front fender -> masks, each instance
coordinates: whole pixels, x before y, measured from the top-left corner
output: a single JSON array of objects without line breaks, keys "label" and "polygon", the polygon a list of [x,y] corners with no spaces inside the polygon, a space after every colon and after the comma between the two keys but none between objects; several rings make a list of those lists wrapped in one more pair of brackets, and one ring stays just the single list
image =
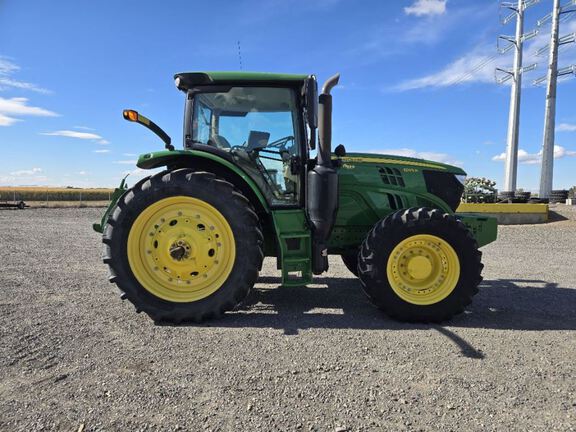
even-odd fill
[{"label": "front fender", "polygon": [[126,192],[127,188],[126,184],[126,180],[127,176],[122,179],[122,180],[119,186],[114,191],[111,197],[110,202],[108,206],[101,219],[100,223],[94,223],[92,226],[94,230],[99,233],[103,233],[104,228],[110,214],[112,212],[121,196]]},{"label": "front fender", "polygon": [[497,220],[495,217],[488,216],[480,214],[466,213],[457,213],[455,216],[467,226],[474,236],[478,243],[479,248],[480,247],[484,246],[496,240],[498,227]]}]

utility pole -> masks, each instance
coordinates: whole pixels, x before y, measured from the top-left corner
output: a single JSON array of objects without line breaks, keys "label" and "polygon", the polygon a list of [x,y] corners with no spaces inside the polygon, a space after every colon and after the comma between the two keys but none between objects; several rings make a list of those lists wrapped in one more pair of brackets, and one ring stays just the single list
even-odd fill
[{"label": "utility pole", "polygon": [[545,108],[544,129],[542,153],[542,162],[539,194],[539,198],[548,198],[552,189],[553,177],[553,162],[554,156],[556,97],[557,89],[559,26],[560,8],[560,0],[553,0],[553,4],[549,58],[549,64],[547,74],[547,86]]},{"label": "utility pole", "polygon": [[520,106],[521,96],[522,74],[526,71],[522,66],[523,56],[523,42],[529,38],[535,36],[534,31],[528,35],[523,34],[524,28],[524,18],[525,10],[530,6],[538,2],[538,0],[518,0],[517,3],[511,2],[505,2],[501,3],[501,7],[512,11],[512,14],[505,18],[503,22],[505,24],[516,18],[516,29],[514,37],[500,36],[499,39],[508,40],[511,44],[500,52],[505,52],[510,49],[514,49],[514,61],[512,70],[508,70],[496,69],[507,74],[506,78],[499,80],[499,82],[504,82],[511,78],[511,90],[506,152],[505,171],[504,189],[501,195],[506,198],[513,198],[516,189],[517,171],[518,141],[519,141]]},{"label": "utility pole", "polygon": [[[558,69],[558,51],[559,45],[572,42],[576,39],[574,35],[568,35],[562,38],[559,37],[559,29],[560,17],[561,13],[574,12],[567,7],[560,7],[560,0],[553,0],[553,9],[550,15],[551,19],[551,38],[549,46],[549,62],[546,79],[547,79],[547,84],[542,152],[542,161],[539,194],[539,198],[549,198],[553,185],[554,144],[555,142],[555,126],[557,83],[558,76],[567,74],[572,72],[570,68],[565,68],[560,71]],[[539,26],[543,22],[547,21],[548,16],[538,22]],[[535,83],[542,82],[539,78]],[[576,2],[571,1],[567,6]]]}]

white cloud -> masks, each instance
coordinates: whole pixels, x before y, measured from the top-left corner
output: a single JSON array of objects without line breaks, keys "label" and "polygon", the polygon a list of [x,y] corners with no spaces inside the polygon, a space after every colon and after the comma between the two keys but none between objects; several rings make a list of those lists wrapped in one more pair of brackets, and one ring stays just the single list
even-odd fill
[{"label": "white cloud", "polygon": [[139,168],[135,168],[137,169],[129,170],[124,170],[121,175],[122,178],[128,176],[128,181],[132,183],[136,182],[147,176],[148,176],[152,173],[150,171],[141,169]]},{"label": "white cloud", "polygon": [[95,150],[92,152],[97,153],[108,153],[111,151],[108,149],[97,149],[99,150]]},{"label": "white cloud", "polygon": [[93,128],[88,127],[84,126],[74,126],[75,129],[83,130],[94,131],[96,130]]},{"label": "white cloud", "polygon": [[51,132],[46,132],[40,133],[40,135],[53,136],[57,136],[73,138],[87,140],[99,140],[103,138],[99,135],[94,133],[85,132],[81,132],[68,130],[61,130],[57,131]]},{"label": "white cloud", "polygon": [[387,155],[395,155],[399,156],[416,158],[429,160],[452,165],[462,166],[464,164],[462,162],[445,153],[427,152],[420,152],[412,149],[406,148],[402,148],[398,149],[387,149],[379,151],[373,152],[372,153],[382,154]]},{"label": "white cloud", "polygon": [[0,97],[0,126],[9,126],[20,120],[18,117],[25,116],[30,116],[53,117],[58,116],[58,114],[43,108],[28,105],[28,99],[23,97],[5,98]]},{"label": "white cloud", "polygon": [[561,132],[576,132],[576,124],[561,123],[557,125],[556,130],[556,131]]},{"label": "white cloud", "polygon": [[126,170],[122,172],[123,177],[124,176],[129,175],[136,176],[141,174],[145,172],[145,170],[138,168],[137,168],[133,170]]},{"label": "white cloud", "polygon": [[16,65],[4,57],[0,57],[0,74],[3,75],[8,75],[13,73],[19,70],[19,66]]},{"label": "white cloud", "polygon": [[[541,152],[537,154],[531,154],[522,149],[518,149],[518,162],[524,164],[538,164],[541,159]],[[506,161],[506,153],[504,152],[499,154],[492,157],[492,160],[497,161]]]},{"label": "white cloud", "polygon": [[33,167],[35,168],[19,170],[11,172],[7,175],[0,175],[0,185],[16,186],[25,185],[35,185],[44,184],[48,181],[48,177],[43,174],[43,169],[38,167]]},{"label": "white cloud", "polygon": [[137,154],[131,153],[124,153],[123,156],[129,157],[133,157],[138,155]]},{"label": "white cloud", "polygon": [[[467,54],[451,63],[438,72],[418,78],[407,80],[394,87],[394,90],[402,91],[411,90],[429,87],[445,87],[457,84],[472,82],[476,82],[495,83],[493,66],[487,66],[491,61],[493,54],[481,53],[485,49],[479,49],[478,51]],[[484,67],[480,66],[487,65]]]},{"label": "white cloud", "polygon": [[[542,157],[542,149],[537,153],[529,153],[522,149],[518,149],[518,162],[522,164],[540,164]],[[561,146],[555,144],[554,149],[554,159],[560,159],[566,157],[576,157],[576,151],[568,150]],[[493,156],[491,160],[498,161],[506,161],[506,154],[504,151],[503,153]]]},{"label": "white cloud", "polygon": [[10,175],[13,176],[17,177],[24,176],[29,176],[37,174],[42,172],[43,170],[40,168],[36,167],[28,170],[22,170],[11,172]]},{"label": "white cloud", "polygon": [[77,174],[81,176],[89,175],[88,174],[88,172],[84,171],[79,171]]},{"label": "white cloud", "polygon": [[50,91],[46,89],[40,87],[35,84],[18,80],[11,78],[12,75],[20,70],[20,67],[4,57],[0,57],[0,90],[3,90],[7,88],[15,88],[17,89],[34,91],[40,93],[50,93]]},{"label": "white cloud", "polygon": [[403,8],[406,15],[425,16],[443,15],[446,11],[446,6],[447,0],[416,0],[411,6]]},{"label": "white cloud", "polygon": [[119,161],[114,161],[114,163],[119,164],[134,165],[138,162],[135,160],[121,160]]},{"label": "white cloud", "polygon": [[568,150],[561,146],[555,144],[554,149],[554,156],[557,160],[566,156],[572,157],[576,157],[576,151],[574,151]]},{"label": "white cloud", "polygon": [[0,126],[10,126],[15,123],[22,120],[6,116],[0,113]]},{"label": "white cloud", "polygon": [[83,132],[71,130],[57,130],[59,131],[45,132],[39,133],[40,135],[64,137],[69,138],[92,141],[102,145],[106,145],[109,144],[109,141],[105,139],[97,133],[91,132]]},{"label": "white cloud", "polygon": [[[453,61],[440,70],[424,76],[404,81],[392,88],[393,90],[402,91],[433,87],[447,87],[460,84],[471,83],[496,83],[494,76],[495,67],[509,70],[512,64],[513,49],[504,54],[498,56],[494,43],[490,42],[479,45],[474,49]],[[549,42],[549,33],[543,29],[538,35],[526,43],[524,49],[524,67],[536,63],[538,68],[523,78],[523,85],[532,86],[532,80],[545,74],[546,68],[546,58],[537,56],[536,51]],[[576,62],[576,51],[568,50],[564,53],[563,62],[569,64]],[[576,32],[576,19],[565,24],[564,32]]]}]

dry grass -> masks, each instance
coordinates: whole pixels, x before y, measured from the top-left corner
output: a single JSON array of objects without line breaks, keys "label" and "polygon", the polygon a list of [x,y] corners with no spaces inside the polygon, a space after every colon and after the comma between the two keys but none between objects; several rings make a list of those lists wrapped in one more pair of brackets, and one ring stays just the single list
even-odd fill
[{"label": "dry grass", "polygon": [[18,200],[42,202],[50,204],[55,201],[66,202],[74,202],[78,205],[82,201],[108,201],[114,189],[102,188],[85,189],[75,188],[25,187],[0,187],[0,200],[9,200],[7,201]]},{"label": "dry grass", "polygon": [[85,208],[102,207],[106,207],[110,204],[108,200],[95,200],[91,201],[47,201],[26,201],[26,205],[32,208]]}]

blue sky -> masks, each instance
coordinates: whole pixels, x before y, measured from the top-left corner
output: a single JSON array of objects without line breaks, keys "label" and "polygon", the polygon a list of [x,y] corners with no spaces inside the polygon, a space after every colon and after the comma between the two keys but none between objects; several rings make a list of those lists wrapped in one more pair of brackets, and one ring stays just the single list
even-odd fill
[{"label": "blue sky", "polygon": [[[334,144],[344,143],[349,151],[390,152],[424,157],[462,165],[470,175],[491,177],[502,186],[503,164],[499,157],[505,148],[510,87],[494,83],[494,66],[511,67],[511,58],[505,54],[475,72],[474,68],[496,53],[496,35],[514,32],[513,24],[501,27],[497,1],[457,0],[407,0],[385,1],[337,0],[250,0],[198,2],[190,1],[29,1],[5,0],[0,3],[0,185],[115,186],[124,173],[135,171],[135,155],[162,148],[162,142],[144,128],[122,120],[122,108],[135,108],[163,127],[180,147],[182,134],[183,95],[174,88],[173,73],[192,70],[239,70],[238,44],[240,40],[243,70],[316,74],[320,81],[339,71],[342,85],[334,92]],[[544,26],[536,37],[527,43],[525,66],[537,60],[540,68],[526,75],[522,100],[518,188],[538,190],[545,90],[529,83],[544,73],[546,57],[534,57],[536,49],[547,43],[549,27]],[[561,82],[558,93],[555,174],[554,189],[576,185],[576,78]],[[552,0],[544,0],[527,11],[526,31],[551,9]],[[576,46],[568,46],[560,52],[560,65],[576,64]],[[561,34],[576,32],[576,17],[570,16],[562,23]]]}]

